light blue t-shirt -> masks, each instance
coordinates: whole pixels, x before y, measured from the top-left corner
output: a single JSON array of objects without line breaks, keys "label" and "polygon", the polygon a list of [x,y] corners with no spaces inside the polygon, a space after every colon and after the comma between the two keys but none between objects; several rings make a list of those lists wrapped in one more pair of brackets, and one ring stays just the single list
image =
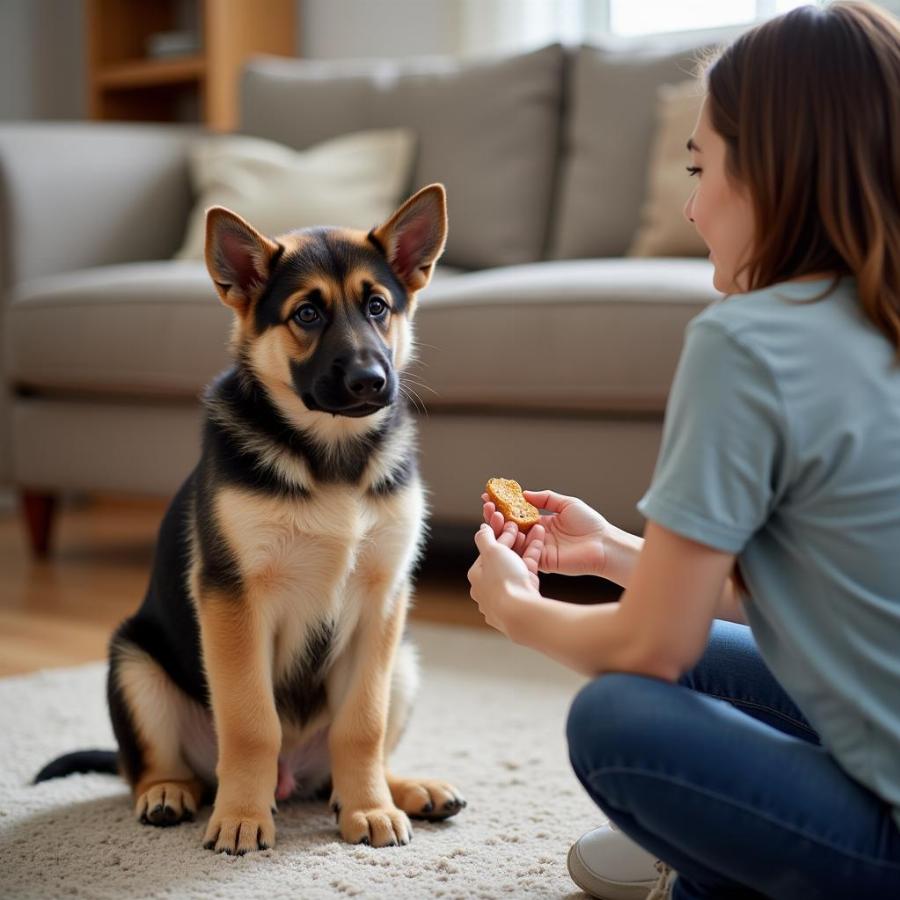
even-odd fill
[{"label": "light blue t-shirt", "polygon": [[822,738],[823,743],[848,773],[894,807],[894,817],[900,827],[900,371],[891,342],[865,317],[858,302],[855,279],[846,277],[826,299],[813,300],[828,288],[829,281],[794,282],[728,298],[707,308],[690,323],[668,404],[661,450],[651,486],[637,507],[648,518],[689,539],[738,555],[738,565],[750,592],[744,608],[764,660]]}]

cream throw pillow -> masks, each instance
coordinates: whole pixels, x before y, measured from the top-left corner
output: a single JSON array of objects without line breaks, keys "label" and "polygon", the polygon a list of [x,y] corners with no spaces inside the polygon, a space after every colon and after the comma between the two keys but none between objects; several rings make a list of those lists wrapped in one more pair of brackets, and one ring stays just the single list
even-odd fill
[{"label": "cream throw pillow", "polygon": [[652,150],[640,226],[628,252],[628,256],[707,256],[708,250],[694,228],[683,216],[683,208],[694,186],[685,169],[691,162],[685,145],[693,131],[703,99],[702,87],[698,81],[691,80],[675,85],[661,85],[657,93],[657,130]]},{"label": "cream throw pillow", "polygon": [[273,141],[247,136],[231,135],[199,139],[190,151],[190,170],[197,201],[191,213],[184,243],[176,255],[177,259],[202,259],[204,254],[206,209],[214,205],[223,205],[245,218],[252,226],[268,236],[314,225],[335,225],[368,230],[386,220],[402,200],[410,180],[416,137],[409,129],[386,129],[359,132],[334,138],[299,152]]}]

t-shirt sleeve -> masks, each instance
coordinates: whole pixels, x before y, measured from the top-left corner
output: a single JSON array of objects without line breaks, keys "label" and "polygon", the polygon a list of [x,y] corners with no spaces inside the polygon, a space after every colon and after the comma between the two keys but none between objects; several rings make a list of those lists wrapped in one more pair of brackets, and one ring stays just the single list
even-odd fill
[{"label": "t-shirt sleeve", "polygon": [[782,484],[788,435],[786,419],[774,377],[765,363],[715,321],[700,318],[690,324],[668,401],[661,448],[650,487],[637,506],[645,517],[685,537],[724,551],[738,554],[756,530],[766,521]]}]

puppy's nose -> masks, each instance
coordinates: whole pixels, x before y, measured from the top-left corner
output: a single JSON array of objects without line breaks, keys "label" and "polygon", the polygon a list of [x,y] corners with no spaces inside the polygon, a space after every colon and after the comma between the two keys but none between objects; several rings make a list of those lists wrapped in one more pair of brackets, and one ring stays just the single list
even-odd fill
[{"label": "puppy's nose", "polygon": [[355,398],[361,401],[373,400],[378,397],[385,387],[386,381],[385,373],[381,366],[374,364],[370,366],[353,370],[345,375],[345,384],[350,394]]}]

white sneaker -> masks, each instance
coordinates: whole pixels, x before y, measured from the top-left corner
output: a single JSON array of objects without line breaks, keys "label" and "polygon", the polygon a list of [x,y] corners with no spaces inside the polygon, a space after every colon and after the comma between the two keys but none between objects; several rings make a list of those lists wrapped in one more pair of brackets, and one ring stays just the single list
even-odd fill
[{"label": "white sneaker", "polygon": [[663,879],[667,877],[667,873],[662,871],[655,857],[646,851],[610,823],[587,832],[571,846],[567,860],[569,873],[576,885],[588,894],[601,900],[646,900],[652,890],[655,894],[654,900],[668,896],[658,891],[668,888]]},{"label": "white sneaker", "polygon": [[653,888],[647,896],[645,900],[671,900],[673,893],[674,884],[677,877],[677,872],[661,861],[657,860],[655,866],[658,873],[658,879]]}]

